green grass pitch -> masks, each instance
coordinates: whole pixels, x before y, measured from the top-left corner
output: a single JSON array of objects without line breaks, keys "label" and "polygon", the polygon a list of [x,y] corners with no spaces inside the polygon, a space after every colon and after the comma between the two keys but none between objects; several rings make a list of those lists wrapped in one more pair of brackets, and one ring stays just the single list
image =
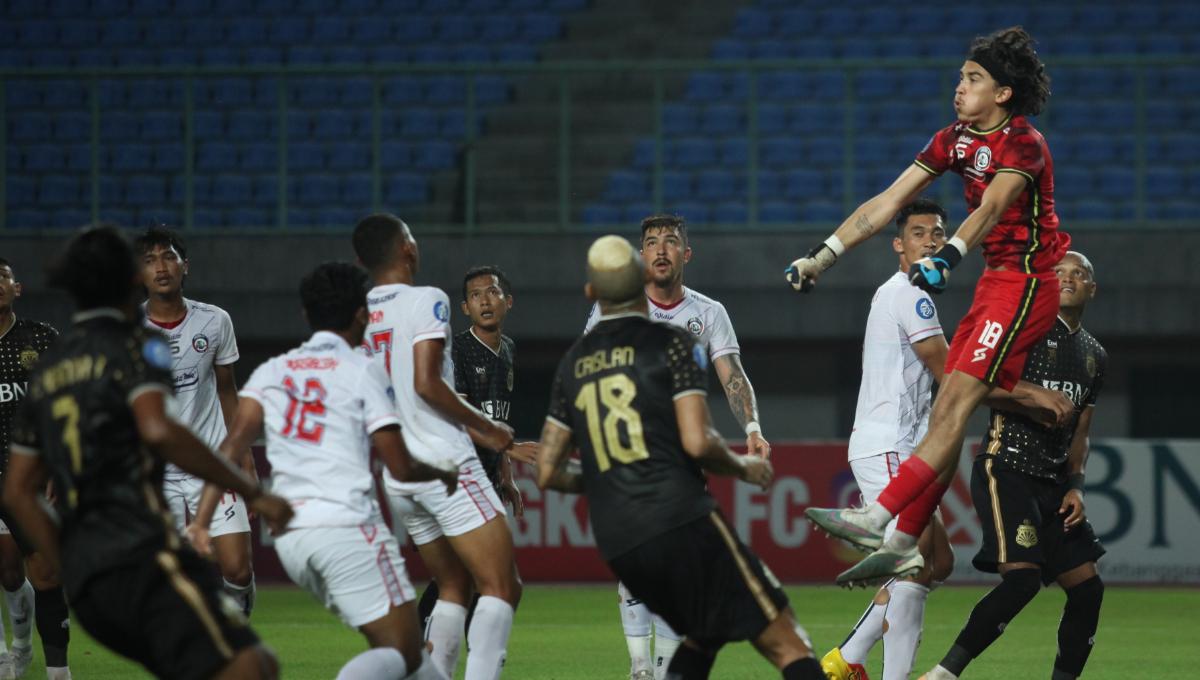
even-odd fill
[{"label": "green grass pitch", "polygon": [[[628,660],[618,618],[615,585],[531,586],[527,585],[510,642],[505,677],[520,680],[627,679]],[[1090,680],[1142,677],[1188,677],[1195,672],[1197,625],[1192,617],[1200,604],[1200,589],[1111,587],[1107,590],[1096,645],[1085,674]],[[284,679],[332,679],[343,662],[366,647],[360,635],[344,627],[305,593],[294,588],[260,587],[252,625],[281,657]],[[1041,593],[1008,628],[1002,638],[967,670],[967,679],[1048,678],[1051,672],[1063,595],[1056,587]],[[821,654],[840,642],[870,597],[867,591],[846,592],[833,587],[788,587],[793,607]],[[973,605],[986,590],[978,587],[942,587],[930,596],[923,640],[913,678],[931,667],[947,649]],[[69,655],[74,676],[84,680],[126,680],[150,677],[136,666],[105,651],[76,627]],[[711,677],[724,680],[779,677],[744,643],[727,647],[719,658]],[[44,677],[40,645],[35,639],[35,661],[28,678]],[[880,652],[878,645],[868,668],[873,677],[879,678]]]}]

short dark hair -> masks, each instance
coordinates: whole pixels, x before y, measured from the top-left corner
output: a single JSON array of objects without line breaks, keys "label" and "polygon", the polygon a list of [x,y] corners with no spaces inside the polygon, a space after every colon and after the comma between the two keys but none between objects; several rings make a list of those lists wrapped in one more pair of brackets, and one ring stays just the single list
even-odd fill
[{"label": "short dark hair", "polygon": [[173,248],[179,255],[181,259],[187,260],[187,248],[183,239],[177,232],[162,225],[157,225],[149,228],[144,232],[136,237],[133,245],[135,253],[139,255],[144,255],[156,247]]},{"label": "short dark hair", "polygon": [[652,229],[673,229],[677,231],[686,246],[688,240],[686,223],[683,217],[675,214],[654,214],[643,219],[641,223],[641,239],[644,240],[646,233]]},{"label": "short dark hair", "polygon": [[510,281],[502,270],[497,265],[483,265],[473,267],[467,270],[464,276],[462,286],[462,291],[463,301],[467,301],[467,290],[468,284],[471,280],[480,276],[492,275],[496,277],[499,283],[500,288],[506,297],[512,295],[512,289]]},{"label": "short dark hair", "polygon": [[916,215],[923,215],[930,214],[937,215],[944,224],[947,220],[947,214],[944,208],[937,202],[931,199],[924,197],[918,197],[900,210],[896,217],[897,235],[902,235],[904,227],[911,216]]},{"label": "short dark hair", "polygon": [[123,305],[132,299],[138,269],[133,250],[126,238],[113,225],[101,225],[87,228],[70,240],[47,268],[47,282],[50,287],[65,290],[73,299],[77,308],[81,310]]},{"label": "short dark hair", "polygon": [[353,232],[352,241],[356,256],[368,270],[374,270],[389,263],[393,256],[396,238],[404,238],[405,223],[393,214],[379,213],[362,218],[357,224]]},{"label": "short dark hair", "polygon": [[342,262],[328,262],[320,265],[301,280],[300,295],[309,325],[314,330],[342,331],[350,326],[358,310],[366,306],[369,285],[367,272],[353,264]]},{"label": "short dark hair", "polygon": [[1036,115],[1041,112],[1050,95],[1050,79],[1035,49],[1036,40],[1020,25],[999,30],[987,36],[976,37],[971,43],[968,58],[985,67],[998,85],[1012,87],[1012,97],[1002,106],[1015,115]]},{"label": "short dark hair", "polygon": [[7,266],[11,269],[12,267],[11,263],[5,258],[1,257],[0,258],[0,267]]}]

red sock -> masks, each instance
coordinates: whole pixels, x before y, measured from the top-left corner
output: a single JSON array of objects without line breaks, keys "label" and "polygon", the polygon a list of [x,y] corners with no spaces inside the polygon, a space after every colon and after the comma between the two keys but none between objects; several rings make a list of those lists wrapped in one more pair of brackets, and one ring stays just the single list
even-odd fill
[{"label": "red sock", "polygon": [[894,516],[898,516],[902,510],[920,496],[928,486],[936,481],[937,472],[922,460],[915,456],[910,456],[899,468],[898,474],[890,482],[880,494],[877,501]]},{"label": "red sock", "polygon": [[914,537],[919,537],[929,522],[941,499],[948,488],[948,484],[943,484],[935,480],[924,491],[920,496],[903,509],[897,520],[896,530]]}]

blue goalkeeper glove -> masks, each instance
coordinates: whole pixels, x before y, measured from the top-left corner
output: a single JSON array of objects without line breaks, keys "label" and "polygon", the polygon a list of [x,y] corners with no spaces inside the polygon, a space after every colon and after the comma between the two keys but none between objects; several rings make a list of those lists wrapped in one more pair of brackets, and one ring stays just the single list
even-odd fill
[{"label": "blue goalkeeper glove", "polygon": [[950,271],[963,259],[966,244],[956,237],[947,243],[932,256],[918,261],[911,265],[908,274],[911,284],[931,294],[940,294],[945,290]]}]

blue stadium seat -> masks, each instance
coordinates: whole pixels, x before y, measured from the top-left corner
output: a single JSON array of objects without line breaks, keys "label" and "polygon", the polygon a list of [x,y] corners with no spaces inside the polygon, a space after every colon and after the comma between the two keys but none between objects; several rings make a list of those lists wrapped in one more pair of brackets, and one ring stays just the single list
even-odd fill
[{"label": "blue stadium seat", "polygon": [[439,133],[439,117],[437,111],[433,109],[413,108],[401,113],[399,119],[399,133],[406,138],[417,139],[425,139],[437,137]]},{"label": "blue stadium seat", "polygon": [[752,57],[755,59],[768,60],[776,60],[792,58],[795,54],[794,41],[776,40],[760,40],[752,43],[751,48]]},{"label": "blue stadium seat", "polygon": [[844,125],[844,110],[839,106],[820,104],[802,104],[790,107],[789,124],[789,131],[798,134],[825,134],[829,133],[840,134]]},{"label": "blue stadium seat", "polygon": [[789,38],[799,38],[806,39],[812,36],[817,17],[811,9],[800,7],[796,7],[774,13],[773,19],[774,34]]},{"label": "blue stadium seat", "polygon": [[462,78],[457,76],[434,76],[427,79],[424,84],[424,99],[426,103],[444,105],[454,104],[459,106],[465,99],[465,84]]},{"label": "blue stadium seat", "polygon": [[727,168],[743,168],[747,165],[749,148],[747,142],[744,138],[736,137],[723,139],[718,142],[718,160],[720,165]]},{"label": "blue stadium seat", "polygon": [[870,134],[861,134],[855,139],[854,148],[855,155],[854,160],[857,165],[873,166],[892,163],[894,156],[891,146],[891,141],[889,137]]},{"label": "blue stadium seat", "polygon": [[616,170],[610,174],[603,196],[605,201],[625,202],[623,201],[645,200],[650,197],[650,188],[646,177],[643,173],[625,170]]},{"label": "blue stadium seat", "polygon": [[159,65],[166,67],[187,67],[196,65],[198,62],[198,56],[195,49],[188,47],[169,47],[158,50],[159,60]]},{"label": "blue stadium seat", "polygon": [[475,78],[475,92],[476,102],[481,105],[492,104],[507,101],[509,97],[509,82],[502,76],[483,75]]},{"label": "blue stadium seat", "polygon": [[[49,226],[61,226],[59,225],[50,225],[50,219],[43,210],[37,210],[16,209],[8,211],[6,218],[9,227],[30,229],[39,228],[43,228]],[[89,221],[86,216],[82,221],[77,222],[75,226],[79,226],[85,224]]]},{"label": "blue stadium seat", "polygon": [[[38,180],[28,175],[12,175],[7,178],[5,195],[8,209],[19,208],[34,205],[38,200]],[[48,177],[42,177],[43,183]]]},{"label": "blue stadium seat", "polygon": [[204,92],[204,102],[224,107],[243,107],[248,106],[252,103],[254,94],[254,82],[247,78],[219,78],[205,82],[205,86],[197,89]]},{"label": "blue stadium seat", "polygon": [[421,82],[418,78],[407,76],[402,76],[383,81],[383,103],[392,105],[410,106],[421,102],[423,98],[423,90]]},{"label": "blue stadium seat", "polygon": [[467,42],[475,37],[475,30],[474,23],[469,16],[461,16],[453,14],[447,14],[435,19],[435,40],[447,43]]},{"label": "blue stadium seat", "polygon": [[273,139],[277,132],[277,114],[257,111],[234,111],[229,114],[227,132],[229,139],[236,141],[261,141],[265,139]]},{"label": "blue stadium seat", "polygon": [[[465,109],[451,109],[442,112],[440,116],[439,134],[442,138],[454,140],[466,138],[468,131],[468,125]],[[476,112],[473,123],[473,131],[476,136],[481,135],[483,128],[483,120],[482,115]]]},{"label": "blue stadium seat", "polygon": [[791,56],[798,58],[825,59],[833,58],[836,54],[836,49],[834,41],[823,38],[813,37],[793,42],[791,49]]},{"label": "blue stadium seat", "polygon": [[722,201],[745,197],[745,182],[743,176],[726,170],[711,169],[698,172],[695,184],[695,193],[697,197],[710,201]]},{"label": "blue stadium seat", "polygon": [[[638,224],[644,217],[655,212],[654,206],[648,202],[634,202],[625,205],[622,210],[622,222],[628,224]],[[668,206],[665,206],[665,212],[676,212]]]},{"label": "blue stadium seat", "polygon": [[773,102],[802,99],[809,96],[806,80],[801,73],[793,71],[773,71],[761,74],[758,84],[758,91],[761,99],[768,98]]},{"label": "blue stadium seat", "polygon": [[380,153],[380,162],[383,170],[390,170],[405,169],[410,167],[411,159],[411,146],[408,142],[392,141],[384,141],[381,146]]},{"label": "blue stadium seat", "polygon": [[768,200],[779,197],[783,195],[783,176],[781,172],[771,170],[759,169],[757,177],[758,191],[759,197]]},{"label": "blue stadium seat", "polygon": [[301,142],[291,144],[288,149],[288,170],[307,171],[320,170],[325,167],[325,153],[322,145],[314,143]]},{"label": "blue stadium seat", "polygon": [[215,205],[225,207],[232,207],[246,204],[250,202],[252,197],[252,185],[246,175],[234,174],[223,174],[213,177],[211,187],[210,202]]},{"label": "blue stadium seat", "polygon": [[456,161],[456,150],[454,145],[445,142],[427,141],[415,146],[413,157],[413,164],[415,168],[423,170],[444,170],[452,168]]},{"label": "blue stadium seat", "polygon": [[699,128],[698,109],[695,105],[678,103],[664,105],[662,109],[662,125],[664,133],[669,136],[686,136],[695,134]]},{"label": "blue stadium seat", "polygon": [[730,135],[744,131],[743,109],[741,107],[725,105],[713,105],[705,108],[702,114],[700,130],[704,134],[716,136]]},{"label": "blue stadium seat", "polygon": [[715,145],[707,139],[692,138],[676,140],[668,146],[670,150],[670,166],[680,168],[693,169],[714,164],[716,160],[716,152]]},{"label": "blue stadium seat", "polygon": [[62,148],[57,145],[32,144],[23,146],[22,166],[25,170],[42,171],[58,171],[64,169],[66,159]]},{"label": "blue stadium seat", "polygon": [[256,45],[254,46],[248,46],[242,50],[241,64],[248,66],[264,66],[279,65],[284,62],[284,53],[278,48],[266,45]]},{"label": "blue stadium seat", "polygon": [[241,48],[230,46],[218,45],[199,48],[199,60],[201,65],[206,66],[228,66],[235,65],[241,62]]},{"label": "blue stadium seat", "polygon": [[903,83],[905,87],[905,96],[908,96],[907,86],[908,80],[902,78],[895,70],[867,69],[857,74],[856,91],[859,96],[870,98],[887,98],[893,96]]},{"label": "blue stadium seat", "polygon": [[[254,172],[265,172],[277,169],[279,165],[279,152],[277,144],[262,142],[251,142],[240,145],[240,150],[238,167],[243,171]],[[290,151],[289,153],[289,165],[291,164]]]},{"label": "blue stadium seat", "polygon": [[[97,23],[90,21],[68,20],[60,24],[57,44],[62,47],[72,48],[93,46],[99,38],[100,32]],[[10,44],[16,41],[17,35],[15,24],[8,24],[13,30],[4,30],[7,35],[3,36]]]},{"label": "blue stadium seat", "polygon": [[[641,138],[635,141],[633,152],[632,164],[634,168],[643,169],[654,167],[656,150],[654,138]],[[664,142],[664,161],[667,156],[666,144]]]},{"label": "blue stadium seat", "polygon": [[111,147],[111,169],[123,172],[142,172],[152,170],[154,163],[154,147],[144,144],[119,144]]},{"label": "blue stadium seat", "polygon": [[818,12],[816,22],[817,32],[824,35],[848,35],[857,32],[858,16],[854,10],[843,7],[823,9]]},{"label": "blue stadium seat", "polygon": [[724,85],[724,100],[729,102],[738,103],[742,102],[747,98],[749,91],[749,74],[742,72],[731,73],[726,74]]},{"label": "blue stadium seat", "polygon": [[287,136],[289,140],[304,140],[310,137],[312,129],[312,115],[306,111],[293,109],[287,112],[286,123]]},{"label": "blue stadium seat", "polygon": [[517,35],[519,28],[519,24],[515,17],[509,14],[493,14],[479,17],[478,34],[480,40],[491,42],[504,42],[514,39]]},{"label": "blue stadium seat", "polygon": [[771,168],[784,169],[804,164],[806,162],[802,144],[799,140],[789,137],[765,138],[760,144],[759,157],[764,166]]},{"label": "blue stadium seat", "polygon": [[402,20],[396,22],[395,29],[396,33],[395,38],[398,42],[406,44],[417,44],[424,43],[434,40],[435,30],[433,19],[427,16],[415,15],[408,15]]},{"label": "blue stadium seat", "polygon": [[768,201],[761,204],[759,210],[759,219],[761,222],[774,223],[794,223],[800,221],[801,218],[799,206],[795,203],[780,201]]},{"label": "blue stadium seat", "polygon": [[684,98],[691,101],[704,102],[719,101],[724,95],[724,78],[722,74],[716,72],[704,71],[694,73],[689,76],[685,86]]},{"label": "blue stadium seat", "polygon": [[840,203],[826,200],[814,200],[806,203],[800,208],[801,216],[802,221],[823,222],[831,222],[845,218],[844,210]]},{"label": "blue stadium seat", "polygon": [[271,174],[269,175],[262,175],[252,176],[250,180],[253,188],[253,201],[256,205],[263,206],[273,206],[277,204],[279,195],[279,178],[277,174]]},{"label": "blue stadium seat", "polygon": [[902,20],[901,12],[897,9],[886,6],[882,7],[871,7],[869,11],[863,12],[858,28],[859,32],[868,36],[885,36],[894,35]]},{"label": "blue stadium seat", "polygon": [[20,143],[50,141],[53,127],[51,120],[43,114],[31,114],[15,117],[9,124],[9,134],[14,142]]},{"label": "blue stadium seat", "polygon": [[606,204],[588,204],[583,210],[581,214],[581,219],[584,224],[595,225],[607,225],[616,224],[621,221],[621,210],[617,207]]},{"label": "blue stadium seat", "polygon": [[162,144],[154,146],[154,159],[152,168],[157,171],[172,172],[183,170],[184,165],[184,150],[182,144]]},{"label": "blue stadium seat", "polygon": [[410,51],[410,60],[416,63],[438,63],[452,61],[454,60],[454,49],[448,45],[427,43],[414,46]]},{"label": "blue stadium seat", "polygon": [[841,139],[819,138],[809,139],[806,145],[806,156],[807,164],[817,166],[840,163],[844,155],[844,144]]},{"label": "blue stadium seat", "polygon": [[752,53],[747,43],[737,39],[723,38],[725,39],[718,39],[714,44],[711,55],[713,59],[726,61],[731,60],[741,60],[748,59]]},{"label": "blue stadium seat", "polygon": [[845,75],[839,71],[816,71],[808,79],[809,90],[806,94],[807,97],[818,99],[839,99],[844,95],[845,83]]},{"label": "blue stadium seat", "polygon": [[195,111],[193,114],[193,132],[196,138],[203,139],[221,137],[225,135],[225,118],[223,112],[213,111]]},{"label": "blue stadium seat", "polygon": [[1180,168],[1150,167],[1147,171],[1145,182],[1146,197],[1153,200],[1172,200],[1186,195],[1188,190],[1188,183],[1184,171]]},{"label": "blue stadium seat", "polygon": [[128,178],[125,185],[125,200],[129,205],[136,206],[152,205],[166,203],[166,181],[161,177],[153,175],[136,175]]},{"label": "blue stadium seat", "polygon": [[343,174],[339,182],[339,201],[348,207],[352,206],[365,214],[370,208],[372,199],[372,178],[369,173]]},{"label": "blue stadium seat", "polygon": [[269,25],[267,39],[270,44],[281,47],[287,47],[307,43],[309,39],[309,33],[310,21],[304,17],[280,17],[272,20]]},{"label": "blue stadium seat", "polygon": [[384,199],[388,204],[399,205],[408,205],[422,203],[427,200],[427,187],[425,179],[421,175],[409,173],[398,173],[389,177],[385,183]]},{"label": "blue stadium seat", "polygon": [[760,39],[772,34],[772,14],[758,9],[745,8],[739,10],[735,18],[733,34],[739,38]]},{"label": "blue stadium seat", "polygon": [[193,211],[193,226],[200,228],[214,228],[224,226],[223,213],[221,210],[203,207],[196,207]]},{"label": "blue stadium seat", "polygon": [[183,125],[182,114],[175,112],[150,112],[143,115],[140,126],[140,138],[149,141],[168,141],[177,140],[183,136]]},{"label": "blue stadium seat", "polygon": [[55,45],[58,41],[58,29],[54,22],[39,20],[23,21],[19,23],[18,28],[17,44],[22,47],[35,48],[43,48],[49,45]]},{"label": "blue stadium seat", "polygon": [[391,41],[393,29],[391,17],[369,16],[361,16],[351,20],[350,39],[353,43],[361,45],[373,45]]},{"label": "blue stadium seat", "polygon": [[763,104],[757,108],[757,126],[759,134],[769,136],[783,134],[788,130],[788,109],[781,105]]},{"label": "blue stadium seat", "polygon": [[590,0],[546,0],[545,5],[547,9],[563,12],[564,11],[575,11],[585,8]]},{"label": "blue stadium seat", "polygon": [[74,144],[66,146],[65,158],[63,158],[64,168],[69,171],[78,172],[90,172],[92,165],[91,150],[89,145],[78,145]]},{"label": "blue stadium seat", "polygon": [[358,143],[348,143],[344,142],[330,146],[327,165],[330,170],[338,171],[359,170],[370,167],[372,159],[371,151],[369,145]]},{"label": "blue stadium seat", "polygon": [[340,82],[338,78],[328,77],[330,78],[307,78],[289,82],[290,101],[305,107],[320,106],[333,106],[338,103],[340,94]]},{"label": "blue stadium seat", "polygon": [[748,219],[748,209],[747,204],[743,201],[725,201],[717,204],[712,210],[710,216],[712,221],[719,224],[740,224],[745,223]]},{"label": "blue stadium seat", "polygon": [[847,37],[837,42],[835,48],[837,55],[844,59],[876,59],[880,56],[881,44],[877,39],[871,38]]},{"label": "blue stadium seat", "polygon": [[230,46],[240,46],[261,45],[267,43],[269,24],[265,20],[247,17],[243,17],[228,23],[225,38],[226,44]]},{"label": "blue stadium seat", "polygon": [[1105,200],[1091,200],[1071,201],[1064,212],[1064,220],[1111,220],[1117,217],[1116,207],[1112,202]]},{"label": "blue stadium seat", "polygon": [[325,62],[331,64],[348,64],[361,65],[369,60],[369,52],[364,48],[353,46],[334,46],[326,49],[324,59]]},{"label": "blue stadium seat", "polygon": [[251,228],[273,226],[274,222],[273,215],[264,209],[239,206],[235,206],[226,211],[224,223],[226,226]]},{"label": "blue stadium seat", "polygon": [[1158,153],[1148,156],[1152,158],[1161,158],[1173,163],[1193,165],[1200,156],[1200,135],[1187,133],[1172,135],[1162,137],[1162,144]]},{"label": "blue stadium seat", "polygon": [[688,201],[684,201],[673,204],[673,206],[665,206],[668,212],[680,215],[690,224],[705,224],[711,222],[711,218],[709,206],[703,203]]},{"label": "blue stadium seat", "polygon": [[110,143],[117,143],[134,141],[138,139],[140,131],[140,122],[137,115],[126,111],[115,111],[110,113],[101,115],[100,122],[100,137],[103,142]]},{"label": "blue stadium seat", "polygon": [[297,205],[316,206],[323,206],[336,203],[339,197],[339,180],[336,175],[318,174],[306,174],[292,178],[289,202]]},{"label": "blue stadium seat", "polygon": [[317,44],[335,45],[347,42],[351,34],[352,26],[350,20],[326,15],[315,18],[312,24],[310,40]]},{"label": "blue stadium seat", "polygon": [[1055,196],[1056,200],[1062,199],[1071,200],[1088,196],[1094,194],[1094,186],[1092,173],[1090,169],[1059,165],[1055,169]]},{"label": "blue stadium seat", "polygon": [[537,61],[538,56],[538,52],[536,48],[530,45],[511,43],[498,46],[494,52],[495,60],[502,63],[524,63]]},{"label": "blue stadium seat", "polygon": [[664,171],[662,175],[662,192],[664,201],[673,202],[690,199],[693,195],[692,186],[692,178],[690,173],[674,171]]},{"label": "blue stadium seat", "polygon": [[346,139],[354,136],[356,131],[354,112],[340,109],[331,109],[313,112],[312,121],[312,136],[327,141]]},{"label": "blue stadium seat", "polygon": [[[70,206],[78,203],[82,195],[80,179],[71,175],[45,175],[40,178],[38,185],[36,202],[44,206]],[[34,202],[30,196],[28,200],[20,201],[27,206]],[[12,183],[9,190],[13,188]]]},{"label": "blue stadium seat", "polygon": [[796,168],[783,173],[783,196],[789,199],[797,199],[802,200],[813,199],[830,195],[825,173],[819,170],[803,168]]},{"label": "blue stadium seat", "polygon": [[883,59],[905,59],[926,56],[926,45],[924,41],[915,41],[909,38],[887,39],[878,41],[878,56]]}]

